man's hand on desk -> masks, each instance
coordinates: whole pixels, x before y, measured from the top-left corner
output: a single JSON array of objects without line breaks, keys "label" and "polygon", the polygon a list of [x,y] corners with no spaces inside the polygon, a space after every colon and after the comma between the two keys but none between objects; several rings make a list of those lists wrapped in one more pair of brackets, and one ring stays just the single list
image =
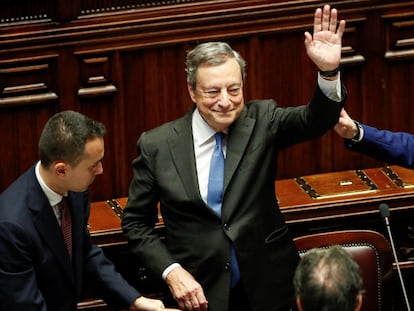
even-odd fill
[{"label": "man's hand on desk", "polygon": [[162,301],[157,299],[153,299],[144,297],[145,296],[139,296],[141,297],[137,298],[131,306],[129,310],[132,311],[166,311],[166,309]]},{"label": "man's hand on desk", "polygon": [[207,311],[208,307],[208,302],[205,297],[203,290],[201,286],[188,271],[187,271],[180,266],[175,268],[170,272],[168,274],[166,278],[167,283],[173,296],[178,303],[179,307],[184,310],[195,311]]}]

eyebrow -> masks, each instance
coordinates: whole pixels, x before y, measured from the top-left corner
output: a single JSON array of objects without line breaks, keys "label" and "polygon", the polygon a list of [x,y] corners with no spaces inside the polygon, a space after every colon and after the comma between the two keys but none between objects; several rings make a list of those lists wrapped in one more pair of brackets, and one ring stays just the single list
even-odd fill
[{"label": "eyebrow", "polygon": [[225,88],[227,89],[233,87],[242,87],[243,83],[235,83],[231,84],[227,86],[222,87],[218,86],[200,86],[200,89],[204,91],[206,90],[215,89],[220,89]]}]

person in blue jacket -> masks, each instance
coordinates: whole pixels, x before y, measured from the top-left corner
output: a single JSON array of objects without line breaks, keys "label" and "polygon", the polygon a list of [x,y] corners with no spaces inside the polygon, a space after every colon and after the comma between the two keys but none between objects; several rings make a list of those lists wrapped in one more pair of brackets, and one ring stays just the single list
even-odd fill
[{"label": "person in blue jacket", "polygon": [[391,164],[413,169],[414,167],[414,135],[406,132],[396,132],[388,130],[380,129],[370,126],[354,120],[348,114],[344,108],[341,112],[339,120],[333,130],[340,136],[345,139],[345,147],[348,149],[359,152],[378,160]]}]

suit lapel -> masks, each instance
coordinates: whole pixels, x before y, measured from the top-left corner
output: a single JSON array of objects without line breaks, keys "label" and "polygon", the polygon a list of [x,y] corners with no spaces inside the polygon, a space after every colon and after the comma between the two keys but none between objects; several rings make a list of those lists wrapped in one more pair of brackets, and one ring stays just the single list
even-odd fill
[{"label": "suit lapel", "polygon": [[245,153],[246,148],[252,134],[255,122],[255,120],[250,118],[246,117],[246,110],[243,110],[239,118],[231,127],[229,131],[227,142],[227,148],[225,169],[224,194],[241,160]]},{"label": "suit lapel", "polygon": [[[192,116],[192,111],[178,121],[173,128],[174,132],[168,141],[169,146],[172,158],[188,195],[194,199],[196,198],[202,201],[199,190],[194,152],[194,147],[191,124]],[[224,193],[231,180],[244,154],[254,128],[255,120],[247,117],[247,112],[245,108],[239,118],[230,128],[227,140],[227,149],[225,170]]]},{"label": "suit lapel", "polygon": [[182,181],[188,196],[195,199],[201,200],[198,184],[194,151],[192,131],[191,127],[192,111],[191,111],[176,123],[173,129],[174,132],[168,140],[169,146],[173,161],[177,169],[178,174]]},{"label": "suit lapel", "polygon": [[74,281],[72,271],[71,263],[66,249],[64,240],[58,223],[51,207],[47,199],[36,180],[35,185],[36,185],[30,192],[30,196],[29,200],[32,204],[30,207],[34,215],[34,224],[45,242],[49,247],[51,251],[55,256],[65,273],[72,282]]}]

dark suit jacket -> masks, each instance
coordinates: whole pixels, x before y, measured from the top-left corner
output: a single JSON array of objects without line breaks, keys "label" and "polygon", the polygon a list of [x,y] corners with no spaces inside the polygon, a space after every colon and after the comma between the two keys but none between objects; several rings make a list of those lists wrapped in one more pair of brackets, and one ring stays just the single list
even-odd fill
[{"label": "dark suit jacket", "polygon": [[[241,272],[241,279],[254,309],[262,311],[274,310],[293,301],[293,274],[299,258],[296,249],[278,206],[274,185],[276,174],[278,151],[289,146],[321,135],[334,126],[337,121],[342,104],[328,100],[318,88],[311,102],[308,106],[279,108],[273,100],[253,101],[247,103],[239,118],[230,128],[227,138],[227,149],[225,169],[224,193],[221,218],[206,205],[200,195],[197,177],[192,135],[192,111],[183,117],[142,134],[137,143],[139,156],[133,161],[134,174],[122,223],[124,231],[133,252],[141,257],[151,270],[160,275],[167,266],[177,261],[194,276],[202,285],[208,301],[210,311],[227,311],[230,285],[230,244],[234,243]],[[153,226],[156,218],[158,200],[166,229],[165,245],[154,233]]]},{"label": "dark suit jacket", "polygon": [[128,309],[130,305],[139,294],[115,271],[113,265],[105,258],[101,249],[91,243],[90,237],[87,226],[90,204],[87,192],[83,193],[68,193],[69,203],[72,212],[73,236],[73,256],[72,265],[65,246],[62,233],[52,209],[36,178],[33,166],[0,195],[0,310],[9,311],[35,311],[39,310],[60,311],[75,310],[84,279],[96,284],[106,300],[121,309]]},{"label": "dark suit jacket", "polygon": [[362,153],[378,160],[383,161],[389,164],[394,164],[409,168],[414,169],[414,135],[404,132],[394,132],[386,130],[380,130],[376,128],[362,124],[360,124],[363,128],[364,134],[363,139],[359,142],[355,143],[350,140],[345,140],[345,145],[348,149]]}]

